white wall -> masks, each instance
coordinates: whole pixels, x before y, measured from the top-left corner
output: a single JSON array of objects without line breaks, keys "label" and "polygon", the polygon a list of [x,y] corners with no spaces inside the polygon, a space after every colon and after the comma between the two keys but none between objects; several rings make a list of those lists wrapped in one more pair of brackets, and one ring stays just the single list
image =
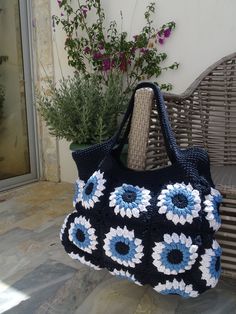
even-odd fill
[{"label": "white wall", "polygon": [[[168,53],[168,62],[178,61],[180,64],[179,70],[166,72],[162,77],[160,81],[173,83],[174,87],[173,92],[180,93],[184,91],[203,70],[222,57],[236,51],[236,20],[235,16],[236,8],[236,0],[180,0],[176,1],[172,0],[158,0],[155,18],[156,26],[160,25],[165,22],[173,20],[177,23],[177,28],[171,37],[162,48]],[[123,28],[131,35],[136,34],[144,24],[143,13],[147,4],[151,2],[146,0],[102,0],[108,20],[120,19],[120,10],[122,10],[124,19]],[[61,172],[61,177],[62,181],[73,182],[76,177],[76,171],[68,147],[68,143],[61,141],[59,145]],[[62,33],[56,31],[54,48],[55,68],[56,79],[59,79],[61,74],[59,70],[58,59],[63,66],[63,74],[67,75],[72,72],[66,65],[66,55],[63,49],[64,41]],[[52,1],[52,13],[59,13],[55,0]],[[58,51],[60,52],[58,57]]]}]

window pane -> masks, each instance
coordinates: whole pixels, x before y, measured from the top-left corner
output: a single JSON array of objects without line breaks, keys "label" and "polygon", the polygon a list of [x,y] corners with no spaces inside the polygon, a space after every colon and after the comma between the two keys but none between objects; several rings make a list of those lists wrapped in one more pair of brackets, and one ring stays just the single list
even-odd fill
[{"label": "window pane", "polygon": [[[24,77],[22,51],[19,4],[17,0],[0,0],[0,105],[1,109],[0,118],[0,179],[5,179],[29,173],[30,169],[27,122],[25,95]],[[2,94],[4,90],[5,95]]]}]

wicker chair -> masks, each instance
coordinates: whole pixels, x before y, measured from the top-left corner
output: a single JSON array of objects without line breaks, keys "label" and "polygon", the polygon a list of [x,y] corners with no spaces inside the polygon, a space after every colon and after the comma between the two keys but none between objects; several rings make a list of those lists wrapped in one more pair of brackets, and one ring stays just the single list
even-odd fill
[{"label": "wicker chair", "polygon": [[[181,148],[195,145],[205,147],[209,152],[211,163],[213,180],[224,197],[221,208],[222,226],[218,232],[217,237],[219,242],[223,248],[222,267],[224,275],[236,277],[236,52],[218,61],[201,74],[191,86],[182,95],[166,94],[164,95],[171,124],[176,136],[177,141]],[[150,170],[162,167],[168,165],[168,160],[165,149],[164,142],[160,129],[160,125],[157,125],[158,118],[158,114],[154,107],[152,90],[148,89],[142,89],[136,93],[134,109],[129,137],[128,154],[128,166],[133,169],[140,170]]]}]

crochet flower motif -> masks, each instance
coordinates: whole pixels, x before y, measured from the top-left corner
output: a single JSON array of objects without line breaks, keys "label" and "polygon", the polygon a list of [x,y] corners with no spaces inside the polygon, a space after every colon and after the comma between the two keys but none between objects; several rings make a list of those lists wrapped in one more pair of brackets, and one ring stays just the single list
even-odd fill
[{"label": "crochet flower motif", "polygon": [[173,281],[168,281],[168,280],[163,284],[160,283],[156,286],[154,288],[156,291],[164,295],[172,294],[176,294],[181,296],[185,298],[193,297],[197,297],[199,295],[198,291],[193,290],[193,286],[191,284],[187,285],[185,283],[183,280],[179,281],[178,282],[175,278]]},{"label": "crochet flower motif", "polygon": [[222,200],[222,196],[221,196],[220,192],[213,188],[211,188],[211,193],[205,197],[204,206],[205,204],[204,211],[207,213],[206,218],[209,222],[210,227],[214,229],[213,230],[217,231],[220,227],[221,223],[221,219],[219,213],[219,206]]},{"label": "crochet flower motif", "polygon": [[129,231],[126,227],[122,228],[118,227],[115,229],[110,227],[110,231],[105,235],[104,246],[105,254],[113,260],[124,266],[129,267],[135,268],[135,264],[140,264],[143,256],[143,247],[141,239],[135,238],[133,230]]},{"label": "crochet flower motif", "polygon": [[95,230],[91,225],[89,220],[82,216],[78,217],[77,216],[71,224],[70,223],[69,234],[69,240],[75,245],[82,250],[88,253],[92,253],[92,251],[96,249],[97,241],[97,237],[95,234]]},{"label": "crochet flower motif", "polygon": [[85,260],[84,256],[80,256],[79,254],[76,254],[72,252],[68,254],[72,259],[77,260],[83,264],[84,264],[93,268],[96,270],[100,270],[101,268],[96,265],[95,265],[90,261]]},{"label": "crochet flower motif", "polygon": [[134,275],[131,274],[127,271],[114,269],[111,273],[110,271],[111,274],[116,276],[122,279],[127,279],[141,286],[142,284],[135,279]]},{"label": "crochet flower motif", "polygon": [[110,202],[109,205],[110,207],[114,207],[114,211],[117,216],[119,212],[122,217],[126,216],[130,218],[133,216],[137,218],[140,216],[140,212],[148,211],[146,210],[147,206],[149,206],[151,197],[150,195],[150,191],[144,188],[139,188],[141,187],[125,184],[121,186],[116,188],[115,189],[111,194],[109,198]]},{"label": "crochet flower motif", "polygon": [[190,184],[186,185],[183,183],[176,183],[173,185],[167,185],[166,189],[163,189],[158,197],[158,201],[157,206],[159,207],[158,212],[161,214],[165,214],[167,219],[172,221],[176,225],[179,223],[183,225],[187,222],[192,224],[193,219],[199,216],[199,212],[201,209],[201,201],[199,191],[194,189]]},{"label": "crochet flower motif", "polygon": [[154,261],[153,262],[159,272],[161,272],[167,275],[176,275],[190,269],[195,262],[198,256],[197,252],[198,248],[197,246],[192,244],[192,241],[190,237],[186,237],[182,232],[180,236],[175,233],[171,234],[173,235],[167,234],[164,235],[164,241],[155,243],[152,256]]},{"label": "crochet flower motif", "polygon": [[85,184],[83,180],[77,179],[75,183],[75,191],[73,199],[73,207],[75,207],[77,203],[81,201],[82,193],[84,185]]},{"label": "crochet flower motif", "polygon": [[99,197],[103,195],[102,191],[106,188],[105,187],[104,185],[106,181],[103,177],[103,173],[101,173],[99,169],[98,171],[94,172],[92,176],[88,179],[87,183],[84,185],[81,197],[81,201],[83,206],[87,209],[93,208],[95,203],[99,202]]},{"label": "crochet flower motif", "polygon": [[222,251],[221,247],[219,245],[216,240],[213,240],[212,246],[213,247],[209,249],[205,249],[205,254],[202,255],[202,258],[200,264],[202,265],[198,268],[201,270],[202,274],[201,278],[206,281],[206,285],[211,287],[215,287],[217,283],[220,276],[221,270],[220,259]]},{"label": "crochet flower motif", "polygon": [[[65,218],[62,226],[60,232],[60,239],[62,242],[62,238],[66,228],[66,225],[70,216],[71,216],[71,212],[70,214],[68,214]],[[75,210],[72,214],[76,212]]]}]

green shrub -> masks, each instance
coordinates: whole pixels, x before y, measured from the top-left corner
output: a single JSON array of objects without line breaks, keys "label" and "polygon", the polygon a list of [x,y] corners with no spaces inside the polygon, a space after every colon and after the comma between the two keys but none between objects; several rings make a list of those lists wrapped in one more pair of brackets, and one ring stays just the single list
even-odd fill
[{"label": "green shrub", "polygon": [[88,144],[101,142],[113,135],[117,127],[117,116],[124,110],[125,104],[125,99],[122,90],[122,80],[120,76],[116,74],[111,74],[107,80],[107,84],[105,87],[96,75],[85,77],[77,75],[73,78],[65,79],[59,82],[58,86],[54,86],[50,83],[49,88],[42,91],[37,98],[37,106],[47,125],[51,134],[60,138],[64,138],[69,141],[75,142],[79,144]]}]

